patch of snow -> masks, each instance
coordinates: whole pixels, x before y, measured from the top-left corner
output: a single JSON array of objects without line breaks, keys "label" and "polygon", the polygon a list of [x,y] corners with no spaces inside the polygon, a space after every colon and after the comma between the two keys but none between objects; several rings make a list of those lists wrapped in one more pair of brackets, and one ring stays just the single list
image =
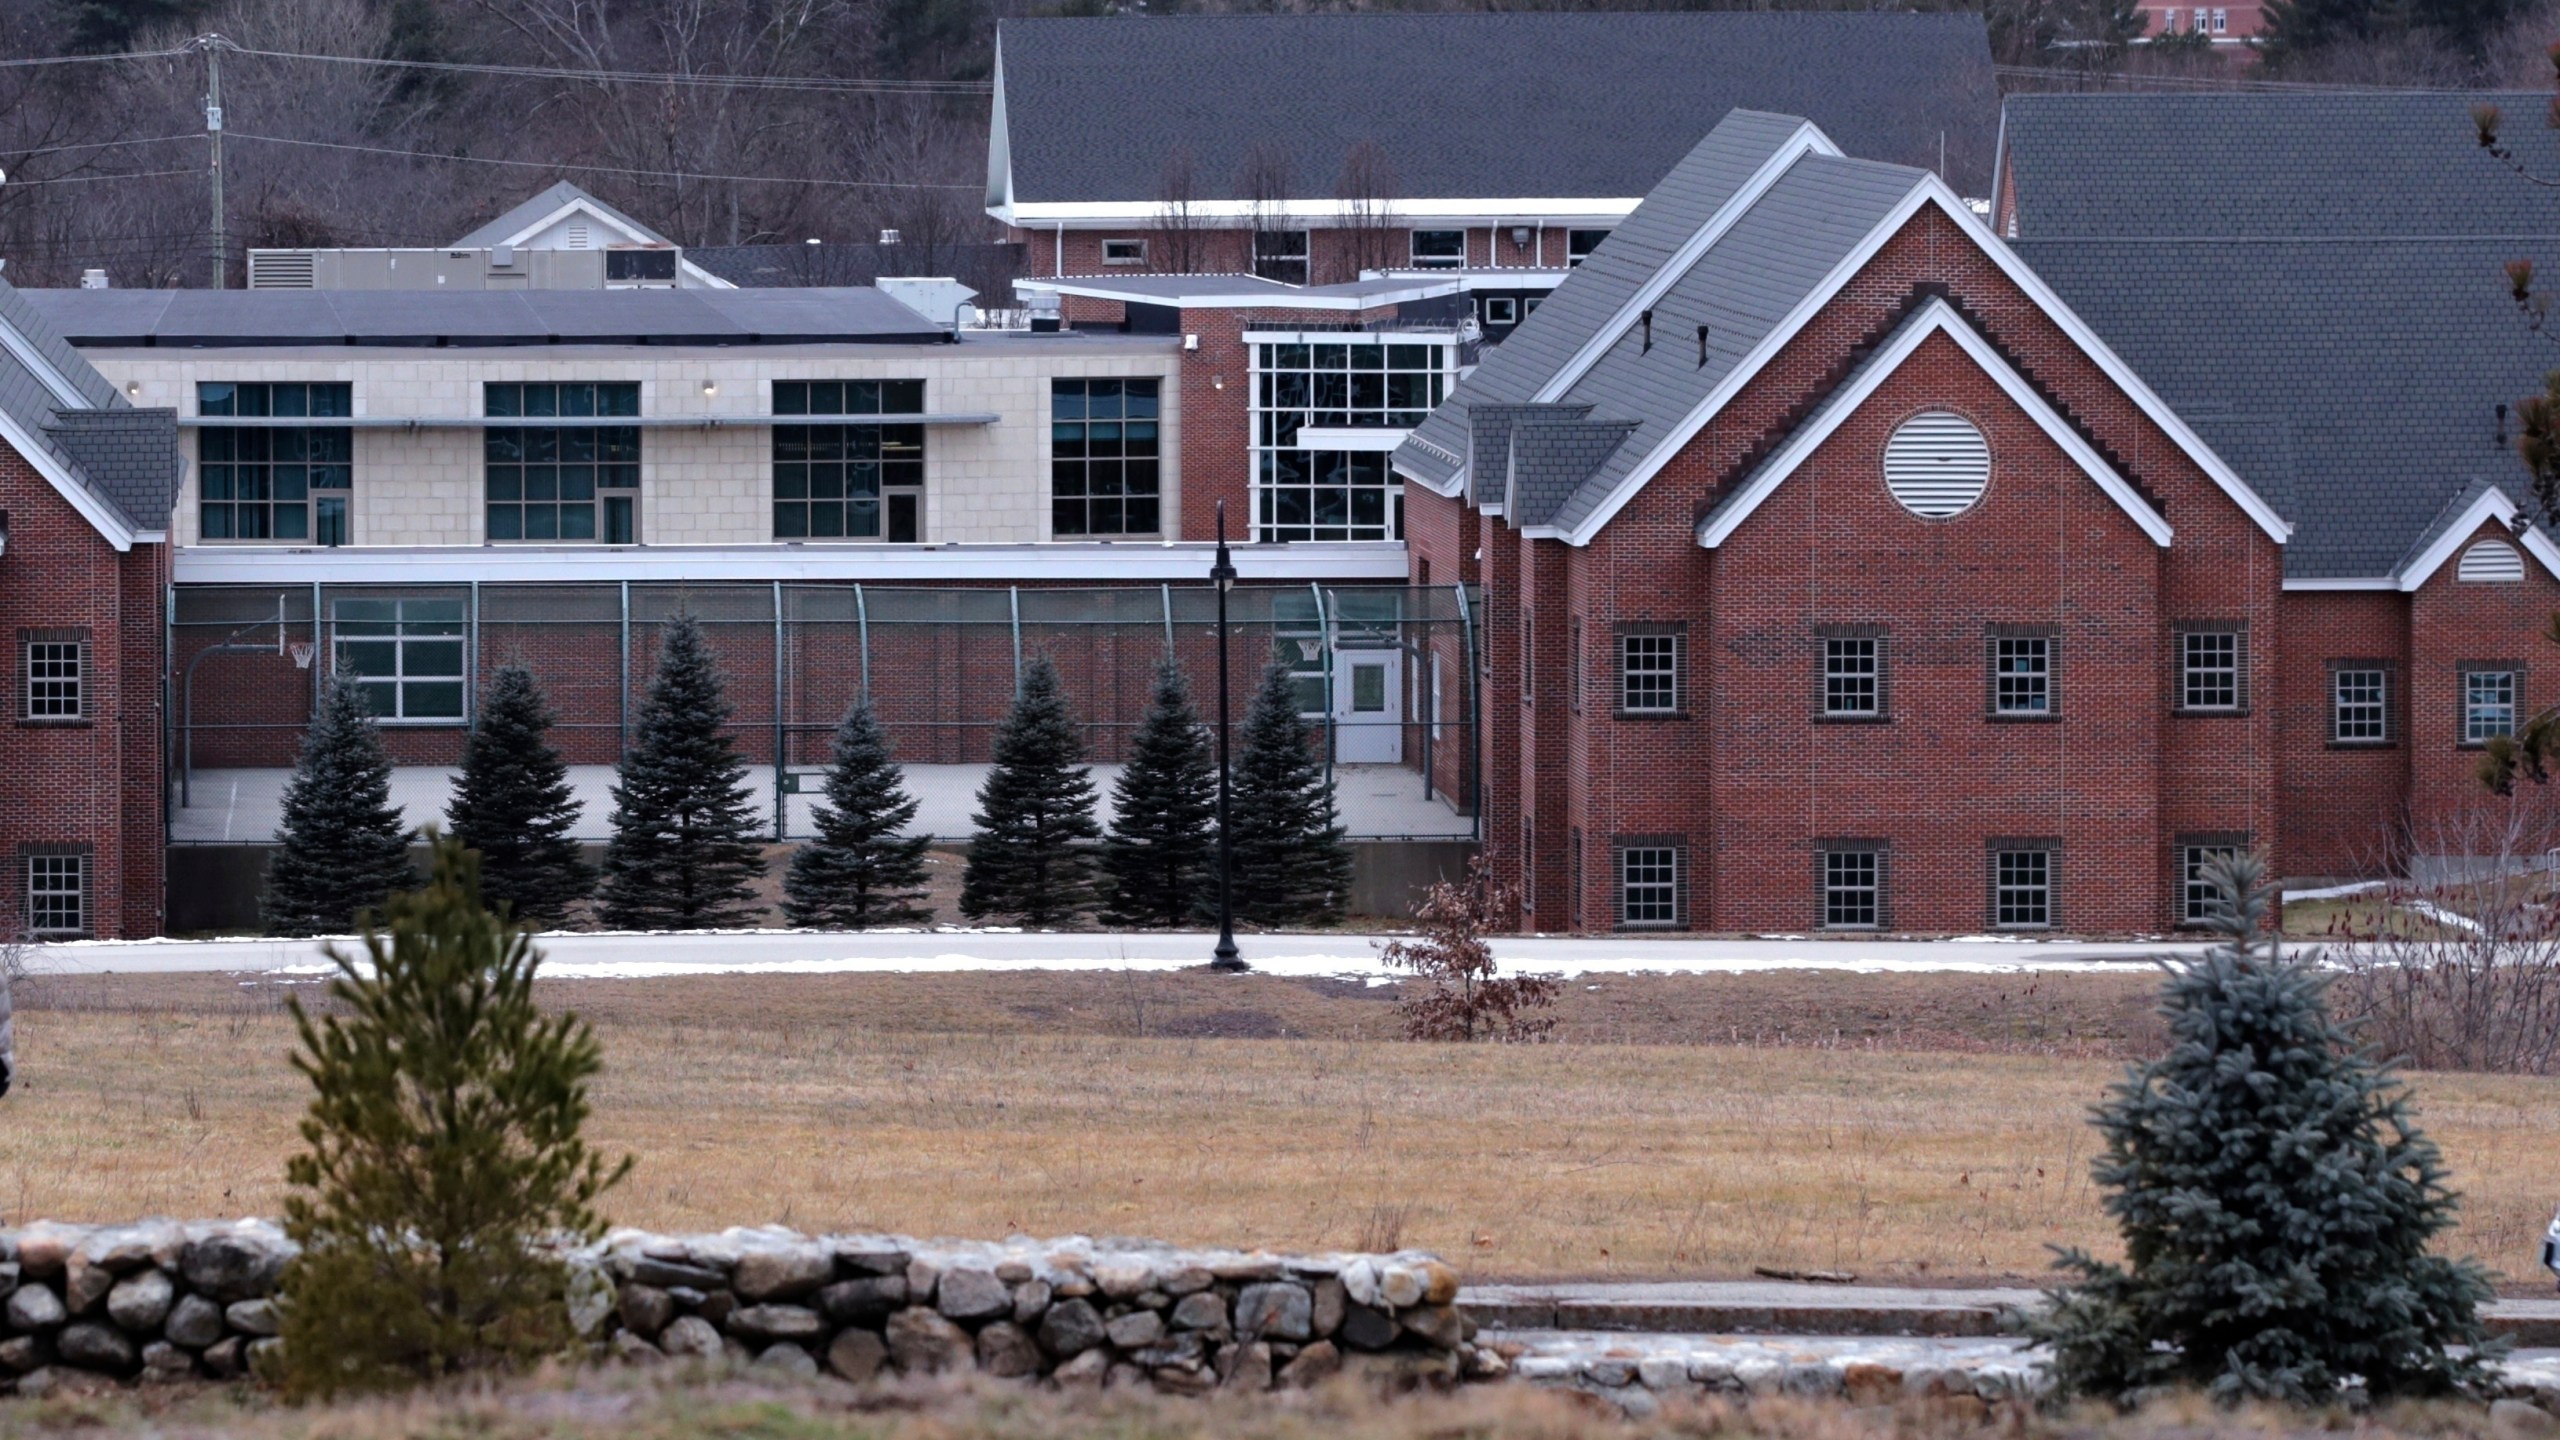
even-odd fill
[{"label": "patch of snow", "polygon": [[2303,890],[2287,890],[2282,893],[2283,903],[2340,898],[2345,896],[2364,893],[2381,888],[2384,882],[2374,880]]},{"label": "patch of snow", "polygon": [[2406,903],[2405,908],[2422,917],[2454,928],[2479,934],[2484,928],[2478,921],[2423,900],[2414,900]]}]

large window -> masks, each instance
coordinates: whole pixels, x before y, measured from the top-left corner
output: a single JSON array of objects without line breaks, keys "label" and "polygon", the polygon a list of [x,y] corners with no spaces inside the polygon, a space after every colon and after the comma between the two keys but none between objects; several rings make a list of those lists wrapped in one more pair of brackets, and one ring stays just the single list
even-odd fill
[{"label": "large window", "polygon": [[1462,229],[1416,230],[1411,233],[1411,262],[1414,268],[1431,269],[1455,269],[1463,267],[1466,257],[1466,232]]},{"label": "large window", "polygon": [[1160,381],[1149,379],[1061,379],[1052,381],[1052,534],[1059,537],[1150,535],[1160,532]]},{"label": "large window", "polygon": [[2462,673],[2462,744],[2481,745],[2491,739],[2514,734],[2519,698],[2520,678],[2518,669],[2501,665],[2464,666]]},{"label": "large window", "polygon": [[1310,429],[1397,430],[1418,426],[1445,394],[1454,357],[1452,345],[1436,341],[1348,336],[1255,344],[1256,538],[1267,541],[1402,539],[1402,487],[1392,476],[1386,449],[1330,449],[1303,433]]},{"label": "large window", "polygon": [[80,632],[31,631],[21,633],[23,689],[20,718],[35,722],[76,721],[84,717],[85,643]]},{"label": "large window", "polygon": [[1309,232],[1302,229],[1256,231],[1253,238],[1254,273],[1261,278],[1294,285],[1306,285],[1309,278]]},{"label": "large window", "polygon": [[69,937],[89,934],[91,927],[88,904],[88,854],[78,852],[60,851],[28,853],[24,857],[24,916],[28,932],[39,937]]},{"label": "large window", "polygon": [[[352,476],[352,428],[344,425],[203,425],[198,434],[200,539],[278,541],[340,545],[350,542],[349,505]],[[265,421],[346,419],[351,413],[351,385],[325,382],[207,382],[198,384],[199,415]]]},{"label": "large window", "polygon": [[492,420],[560,420],[562,424],[492,425],[485,432],[487,538],[493,542],[560,541],[636,544],[641,445],[639,427],[596,422],[639,415],[639,386],[635,383],[504,383],[485,385],[485,415]]},{"label": "large window", "polygon": [[334,604],[334,662],[338,670],[356,678],[375,716],[385,722],[458,721],[465,716],[464,647],[464,604],[457,598],[341,598]]},{"label": "large window", "polygon": [[849,417],[841,423],[777,423],[773,430],[775,530],[776,539],[847,539],[915,543],[920,539],[925,457],[923,425],[860,420],[866,416],[921,416],[925,409],[923,380],[888,381],[776,381],[773,390],[775,416]]},{"label": "large window", "polygon": [[1884,854],[1880,846],[1865,842],[1828,842],[1818,850],[1819,922],[1824,928],[1877,929],[1883,924]]}]

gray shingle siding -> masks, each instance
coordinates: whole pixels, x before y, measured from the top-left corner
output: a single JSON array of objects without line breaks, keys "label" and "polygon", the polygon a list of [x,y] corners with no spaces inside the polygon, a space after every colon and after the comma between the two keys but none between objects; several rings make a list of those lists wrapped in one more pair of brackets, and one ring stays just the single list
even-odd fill
[{"label": "gray shingle siding", "polygon": [[1298,198],[1330,200],[1347,151],[1364,140],[1383,147],[1400,195],[1415,198],[1620,198],[1646,195],[1726,112],[1738,106],[1812,117],[1849,152],[1936,167],[1943,141],[1950,181],[1966,194],[1986,194],[1999,105],[1985,30],[1979,15],[1860,12],[1554,12],[1547,13],[1333,14],[1006,20],[999,28],[1009,164],[1017,201],[1154,202],[1168,155],[1186,147],[1208,198],[1233,198],[1248,150],[1258,141],[1287,148]]},{"label": "gray shingle siding", "polygon": [[1516,525],[1539,525],[1551,522],[1557,507],[1591,478],[1626,442],[1636,426],[1624,421],[1523,416],[1514,426],[1511,437],[1511,505],[1508,514]]}]

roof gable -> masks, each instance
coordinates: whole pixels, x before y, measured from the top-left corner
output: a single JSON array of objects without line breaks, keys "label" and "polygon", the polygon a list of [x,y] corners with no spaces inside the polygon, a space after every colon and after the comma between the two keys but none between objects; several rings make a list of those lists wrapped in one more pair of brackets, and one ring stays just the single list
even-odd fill
[{"label": "roof gable", "polygon": [[0,280],[0,441],[19,454],[118,551],[163,528],[183,469],[172,412],[137,410],[47,322],[27,297]]},{"label": "roof gable", "polygon": [[2422,536],[2392,577],[2394,588],[2407,593],[2418,589],[2471,544],[2484,525],[2501,525],[2523,552],[2532,556],[2551,577],[2560,578],[2560,548],[2538,526],[2518,525],[2519,508],[2500,486],[2477,481],[2451,502],[2435,524]]}]

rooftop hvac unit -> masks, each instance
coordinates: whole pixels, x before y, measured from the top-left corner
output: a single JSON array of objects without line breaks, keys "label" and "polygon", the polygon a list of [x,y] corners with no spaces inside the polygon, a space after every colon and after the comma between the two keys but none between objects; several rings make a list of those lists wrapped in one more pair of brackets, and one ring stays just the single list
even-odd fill
[{"label": "rooftop hvac unit", "polygon": [[83,269],[80,281],[80,288],[86,290],[103,290],[111,287],[107,271],[102,268],[91,268]]},{"label": "rooftop hvac unit", "polygon": [[316,253],[309,250],[253,250],[248,251],[248,284],[251,289],[316,289]]}]

